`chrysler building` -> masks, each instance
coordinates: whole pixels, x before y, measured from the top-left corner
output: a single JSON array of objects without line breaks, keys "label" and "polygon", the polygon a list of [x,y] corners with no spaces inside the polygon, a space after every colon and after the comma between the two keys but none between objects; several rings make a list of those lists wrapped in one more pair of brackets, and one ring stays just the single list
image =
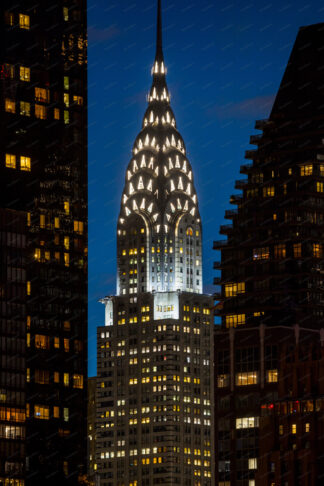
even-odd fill
[{"label": "chrysler building", "polygon": [[106,296],[102,301],[105,305],[105,326],[98,327],[97,417],[96,430],[97,442],[96,461],[100,484],[106,486],[148,486],[159,485],[208,486],[213,485],[213,375],[212,371],[213,299],[202,293],[202,228],[192,168],[186,154],[185,142],[179,132],[170,102],[162,45],[161,0],[158,4],[156,53],[152,71],[153,80],[141,129],[133,145],[131,158],[126,169],[125,181],[117,227],[117,296]]}]

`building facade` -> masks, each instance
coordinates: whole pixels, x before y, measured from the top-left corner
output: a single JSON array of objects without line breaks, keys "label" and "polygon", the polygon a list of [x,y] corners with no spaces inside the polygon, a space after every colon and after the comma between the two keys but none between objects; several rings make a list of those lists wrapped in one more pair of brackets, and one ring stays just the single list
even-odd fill
[{"label": "building facade", "polygon": [[13,2],[4,0],[0,8],[1,35],[0,58],[1,71],[0,110],[1,139],[0,144],[1,272],[1,332],[2,354],[0,384],[0,484],[17,486],[41,484],[77,484],[79,472],[86,464],[87,296],[87,74],[86,1],[59,0],[49,3],[43,0]]},{"label": "building facade", "polygon": [[132,158],[127,168],[117,228],[117,295],[104,298],[105,310],[105,326],[98,328],[96,460],[101,485],[110,486],[187,485],[213,485],[213,382],[211,365],[213,338],[213,300],[202,292],[202,229],[192,171],[183,140],[177,129],[168,91],[162,45],[161,5],[158,1],[157,51],[152,71],[153,81],[141,130],[133,145]]},{"label": "building facade", "polygon": [[[297,386],[283,356],[305,356],[300,361],[312,362],[311,348],[320,350],[320,336],[324,327],[323,259],[324,157],[324,110],[322,101],[322,83],[320,75],[322,60],[320,53],[324,46],[323,23],[300,29],[269,118],[255,123],[262,133],[251,137],[251,143],[257,145],[257,149],[248,151],[245,156],[253,162],[241,166],[241,172],[248,178],[236,182],[236,188],[242,190],[242,194],[232,196],[231,201],[238,208],[225,213],[233,224],[221,227],[221,233],[227,235],[227,239],[214,243],[214,248],[221,250],[221,261],[215,263],[214,268],[221,270],[221,276],[214,280],[222,289],[216,296],[222,324],[215,334],[216,432],[216,485],[223,486],[293,485],[300,484],[318,485],[322,482],[319,450],[323,445],[324,438],[319,426],[316,448],[310,437],[315,423],[308,422],[308,431],[302,429],[302,418],[299,425],[287,416],[265,428],[261,425],[265,409],[283,411],[279,404],[320,400],[321,388],[309,385],[313,379],[310,374],[303,376],[308,368],[296,361],[294,365],[300,374],[299,381],[308,380],[306,386]],[[296,433],[306,435],[299,444],[295,439]],[[283,427],[283,437],[278,435],[278,424]],[[296,472],[284,474],[285,468]],[[272,446],[274,456],[270,458]]]}]

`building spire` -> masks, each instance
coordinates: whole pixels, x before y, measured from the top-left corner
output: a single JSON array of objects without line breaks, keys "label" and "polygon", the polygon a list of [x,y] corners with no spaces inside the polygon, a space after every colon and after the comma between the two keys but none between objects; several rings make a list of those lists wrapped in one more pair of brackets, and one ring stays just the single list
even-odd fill
[{"label": "building spire", "polygon": [[163,61],[164,57],[163,57],[162,36],[162,17],[161,0],[158,0],[157,9],[158,9],[157,14],[157,33],[156,54],[156,61]]}]

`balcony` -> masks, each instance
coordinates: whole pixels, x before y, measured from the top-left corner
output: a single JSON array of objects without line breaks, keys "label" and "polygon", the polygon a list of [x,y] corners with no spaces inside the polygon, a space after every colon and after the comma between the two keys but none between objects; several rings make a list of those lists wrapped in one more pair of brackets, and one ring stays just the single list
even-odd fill
[{"label": "balcony", "polygon": [[238,210],[236,209],[234,210],[226,210],[225,213],[225,219],[231,219],[238,215]]},{"label": "balcony", "polygon": [[260,120],[256,120],[255,125],[255,129],[262,130],[268,125],[272,122],[269,121],[269,119],[262,119]]},{"label": "balcony", "polygon": [[221,249],[221,248],[226,246],[227,244],[227,240],[225,239],[221,240],[218,240],[213,242],[213,249]]},{"label": "balcony", "polygon": [[214,261],[213,265],[213,269],[216,270],[218,270],[222,268],[222,264],[221,261]]},{"label": "balcony", "polygon": [[226,234],[230,233],[233,229],[233,225],[232,224],[228,224],[226,225],[221,225],[220,228],[220,234]]},{"label": "balcony", "polygon": [[252,149],[250,150],[246,150],[245,153],[245,157],[246,159],[250,159],[253,160],[258,151],[256,149]]},{"label": "balcony", "polygon": [[249,172],[253,167],[253,164],[251,163],[247,163],[249,164],[244,164],[240,166],[240,173],[245,174]]},{"label": "balcony", "polygon": [[242,203],[243,199],[241,195],[232,195],[230,198],[230,204],[236,204],[240,205]]},{"label": "balcony", "polygon": [[248,184],[248,180],[246,179],[242,179],[240,180],[236,180],[235,183],[235,189],[244,189]]},{"label": "balcony", "polygon": [[250,144],[253,145],[258,145],[263,136],[263,134],[259,134],[255,135],[251,135],[250,138]]}]

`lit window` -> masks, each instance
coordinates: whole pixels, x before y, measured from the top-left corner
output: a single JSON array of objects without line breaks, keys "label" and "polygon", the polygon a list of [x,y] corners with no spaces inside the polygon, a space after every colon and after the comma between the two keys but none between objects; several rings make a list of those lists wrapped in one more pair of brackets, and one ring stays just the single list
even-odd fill
[{"label": "lit window", "polygon": [[253,249],[253,260],[268,259],[269,259],[270,255],[269,247],[261,247],[263,248],[259,248]]},{"label": "lit window", "polygon": [[65,249],[69,250],[70,246],[70,238],[67,236],[65,236],[64,239],[64,245]]},{"label": "lit window", "polygon": [[246,322],[246,315],[244,314],[236,314],[234,315],[229,315],[225,316],[226,326],[227,328],[236,327],[240,325],[244,325]]},{"label": "lit window", "polygon": [[29,281],[27,281],[26,285],[27,295],[31,295],[31,282]]},{"label": "lit window", "polygon": [[15,113],[16,109],[15,101],[7,98],[5,100],[5,111],[9,113]]},{"label": "lit window", "polygon": [[300,258],[302,255],[302,247],[301,243],[297,243],[293,245],[293,253],[295,258]]},{"label": "lit window", "polygon": [[248,461],[248,468],[249,470],[253,470],[257,469],[257,458],[249,458]]},{"label": "lit window", "polygon": [[310,423],[305,423],[305,432],[308,433],[310,432]]},{"label": "lit window", "polygon": [[54,220],[54,226],[56,229],[60,228],[60,219],[57,217],[55,217]]},{"label": "lit window", "polygon": [[81,96],[74,95],[73,98],[74,103],[75,103],[80,106],[84,105],[83,104],[83,97]]},{"label": "lit window", "polygon": [[58,337],[54,337],[54,348],[58,349],[60,346],[60,338]]},{"label": "lit window", "polygon": [[69,340],[68,338],[64,338],[64,350],[65,352],[69,352],[70,348]]},{"label": "lit window", "polygon": [[11,168],[15,169],[16,167],[16,155],[10,154],[6,154],[6,162],[5,160],[6,166],[7,168]]},{"label": "lit window", "polygon": [[21,156],[20,159],[20,169],[24,171],[31,171],[31,158],[26,156]]},{"label": "lit window", "polygon": [[59,120],[60,118],[60,110],[58,108],[54,108],[54,118],[55,120]]},{"label": "lit window", "polygon": [[217,387],[220,388],[228,387],[229,385],[229,374],[222,374],[217,376]]},{"label": "lit window", "polygon": [[46,107],[42,105],[35,104],[35,114],[36,118],[44,120],[45,118],[46,120]]},{"label": "lit window", "polygon": [[279,435],[283,435],[284,431],[283,425],[281,423],[279,426]]},{"label": "lit window", "polygon": [[285,258],[286,256],[286,248],[285,244],[274,245],[274,254],[275,258]]},{"label": "lit window", "polygon": [[44,102],[48,103],[50,100],[50,94],[48,89],[41,88],[37,87],[35,87],[35,100],[40,102]]},{"label": "lit window", "polygon": [[68,76],[64,76],[64,88],[65,90],[69,90],[69,78]]},{"label": "lit window", "polygon": [[34,414],[35,418],[39,419],[48,420],[49,418],[49,407],[47,406],[39,405],[35,405],[34,408]]},{"label": "lit window", "polygon": [[20,80],[25,82],[29,82],[30,80],[30,67],[20,66]]},{"label": "lit window", "polygon": [[254,428],[259,427],[259,417],[242,417],[236,419],[236,429]]},{"label": "lit window", "polygon": [[319,192],[323,193],[324,191],[324,183],[322,182],[317,182],[316,185],[316,191]]},{"label": "lit window", "polygon": [[316,243],[314,243],[313,246],[313,256],[316,258],[322,258],[322,244]]},{"label": "lit window", "polygon": [[64,210],[66,214],[69,214],[70,212],[70,205],[69,201],[64,201]]},{"label": "lit window", "polygon": [[263,187],[263,197],[273,197],[275,194],[275,190],[274,186],[265,186],[267,187]]},{"label": "lit window", "polygon": [[272,369],[274,370],[267,370],[266,375],[266,381],[269,383],[277,383],[278,381],[278,370],[276,369]]},{"label": "lit window", "polygon": [[241,282],[237,283],[231,283],[225,284],[225,297],[231,297],[235,296],[240,293],[244,293],[245,291],[245,282]]},{"label": "lit window", "polygon": [[291,427],[291,432],[292,434],[296,434],[297,432],[297,426],[296,424],[292,424]]},{"label": "lit window", "polygon": [[322,176],[323,178],[324,174],[324,166],[322,163],[320,166],[320,176]]},{"label": "lit window", "polygon": [[25,116],[30,116],[31,110],[31,106],[29,102],[20,101],[20,115]]},{"label": "lit window", "polygon": [[65,124],[69,124],[69,111],[65,110],[64,111],[64,122]]},{"label": "lit window", "polygon": [[235,382],[236,386],[241,386],[254,385],[258,383],[258,372],[256,371],[252,371],[250,372],[246,372],[236,373],[235,378]]},{"label": "lit window", "polygon": [[308,165],[304,165],[300,166],[300,175],[303,176],[307,176],[312,175],[313,171],[313,165],[311,164],[306,164]]},{"label": "lit window", "polygon": [[68,421],[69,419],[69,410],[68,408],[64,408],[63,413],[64,421]]},{"label": "lit window", "polygon": [[[64,461],[63,464],[63,472],[65,476],[68,476],[69,472],[68,467],[68,461]],[[69,409],[64,409],[64,411],[67,410]],[[65,420],[65,415],[64,418]],[[67,419],[68,421],[68,418]]]},{"label": "lit window", "polygon": [[30,29],[30,16],[28,15],[23,14],[19,14],[19,25],[21,29]]},{"label": "lit window", "polygon": [[36,334],[35,337],[35,347],[39,349],[49,349],[50,347],[50,343],[49,336]]},{"label": "lit window", "polygon": [[84,227],[83,222],[79,221],[75,220],[77,221],[74,221],[74,230],[76,233],[83,234],[83,231]]},{"label": "lit window", "polygon": [[69,373],[64,373],[63,376],[63,382],[64,386],[67,386],[65,387],[69,386]]},{"label": "lit window", "polygon": [[70,257],[69,253],[64,253],[64,263],[67,268],[70,264]]},{"label": "lit window", "polygon": [[58,371],[54,371],[54,383],[59,383],[60,381],[60,375]]},{"label": "lit window", "polygon": [[63,7],[63,17],[64,21],[68,21],[69,19],[69,11],[68,7]]},{"label": "lit window", "polygon": [[53,409],[53,417],[55,418],[59,418],[60,416],[60,408],[58,406],[54,406]]},{"label": "lit window", "polygon": [[66,107],[69,107],[69,95],[68,93],[64,93],[63,96],[63,101]]},{"label": "lit window", "polygon": [[74,374],[73,377],[73,388],[83,389],[83,375],[79,374]]}]

